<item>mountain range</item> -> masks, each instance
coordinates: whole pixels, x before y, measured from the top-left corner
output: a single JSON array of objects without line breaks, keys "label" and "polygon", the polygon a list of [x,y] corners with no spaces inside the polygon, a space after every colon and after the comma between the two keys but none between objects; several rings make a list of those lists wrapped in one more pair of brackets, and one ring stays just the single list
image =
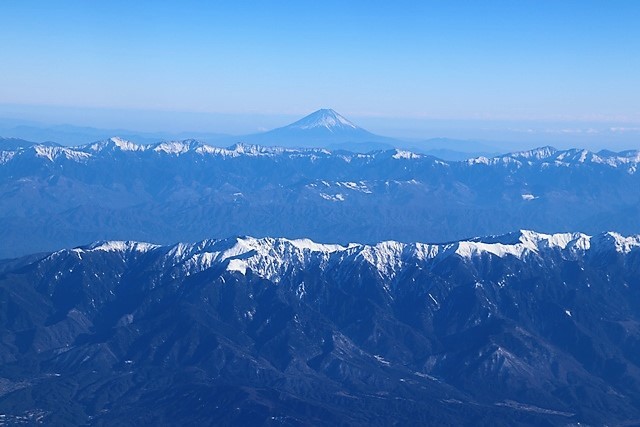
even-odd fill
[{"label": "mountain range", "polygon": [[[33,140],[41,142],[55,141],[61,145],[68,146],[84,145],[91,141],[106,139],[112,135],[118,135],[139,144],[152,144],[158,141],[194,138],[211,145],[223,147],[237,143],[294,148],[317,148],[342,149],[365,153],[371,151],[398,148],[407,149],[451,160],[462,160],[471,157],[496,153],[500,151],[492,143],[441,138],[407,141],[400,138],[393,138],[374,134],[356,125],[332,109],[320,109],[291,124],[264,132],[242,135],[227,135],[218,133],[196,132],[183,132],[176,134],[157,132],[153,133],[116,129],[100,129],[67,125],[48,127],[39,127],[33,124],[9,128],[2,127],[0,122],[0,132],[26,141],[23,146],[34,145],[25,140]],[[0,147],[9,144],[9,138],[0,139]]]},{"label": "mountain range", "polygon": [[[75,147],[10,139],[0,140],[0,258],[0,283],[0,424],[93,425],[537,425],[635,425],[640,419],[640,270],[640,151],[558,150],[552,147],[452,161],[397,148],[362,153],[339,149],[236,144],[224,149],[194,139],[143,144],[115,137]],[[353,144],[375,143],[372,136],[333,111],[322,111],[271,134],[275,139],[297,141],[300,133],[330,142],[332,134],[349,135]]]},{"label": "mountain range", "polygon": [[548,147],[489,158],[480,157],[463,161],[445,161],[431,156],[395,149],[364,154],[324,149],[295,149],[239,144],[223,149],[192,140],[140,145],[116,137],[76,148],[45,144],[0,150],[0,259],[71,247],[98,240],[143,240],[164,244],[235,235],[280,236],[342,243],[356,242],[371,243],[384,240],[445,242],[481,235],[500,234],[524,227],[550,233],[579,230],[592,234],[611,229],[627,234],[640,233],[640,175],[636,173],[640,156],[637,151],[595,153],[584,150],[558,150]]},{"label": "mountain range", "polygon": [[463,425],[476,426],[551,425],[634,425],[640,417],[640,236],[625,237],[611,232],[593,236],[577,233],[547,235],[525,230],[508,234],[442,244],[384,242],[373,245],[325,245],[306,240],[241,237],[165,246],[127,241],[104,241],[81,247],[0,262],[0,410],[2,422],[56,425]]}]

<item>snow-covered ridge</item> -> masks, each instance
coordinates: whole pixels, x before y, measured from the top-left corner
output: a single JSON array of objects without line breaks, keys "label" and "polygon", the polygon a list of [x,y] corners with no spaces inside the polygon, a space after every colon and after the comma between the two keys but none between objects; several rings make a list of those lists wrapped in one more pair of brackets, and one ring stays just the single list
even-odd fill
[{"label": "snow-covered ridge", "polygon": [[525,165],[539,165],[543,167],[561,167],[578,166],[584,164],[598,164],[614,168],[625,166],[628,173],[634,174],[640,161],[640,151],[631,150],[618,153],[604,150],[596,153],[581,149],[557,150],[552,147],[543,147],[527,151],[511,153],[491,158],[479,157],[460,162],[435,160],[427,156],[409,151],[397,149],[378,151],[367,153],[348,153],[341,150],[337,152],[322,148],[289,148],[240,143],[226,148],[212,146],[196,140],[168,141],[151,144],[137,144],[115,136],[106,140],[79,146],[69,147],[43,143],[10,150],[0,150],[0,165],[8,164],[23,157],[34,156],[52,162],[60,160],[69,160],[78,163],[87,163],[90,159],[107,158],[112,155],[140,156],[144,155],[177,157],[186,156],[229,158],[246,157],[273,157],[306,158],[314,161],[320,158],[329,158],[334,157],[348,163],[355,160],[364,161],[375,159],[386,159],[410,161],[421,161],[428,159],[441,166],[461,165],[471,167],[478,165],[521,167]]},{"label": "snow-covered ridge", "polygon": [[[364,160],[376,158],[386,151],[377,151],[367,154],[346,152],[342,150],[337,153],[324,148],[290,148],[241,143],[237,143],[227,148],[212,146],[196,140],[168,141],[152,144],[139,144],[116,137],[112,137],[106,140],[79,146],[68,147],[46,144],[36,144],[30,147],[0,151],[0,165],[7,164],[12,161],[34,156],[53,162],[63,158],[86,164],[88,160],[107,159],[115,155],[137,156],[152,159],[158,156],[168,156],[174,158],[186,156],[190,158],[223,158],[256,157],[282,157],[294,159],[299,158],[314,161],[320,158],[335,158],[348,163],[356,159]],[[419,159],[423,156],[403,151],[403,158]]]},{"label": "snow-covered ridge", "polygon": [[547,146],[525,151],[511,153],[490,158],[484,157],[479,157],[466,160],[466,163],[470,165],[482,164],[487,165],[514,165],[516,166],[540,164],[544,166],[565,166],[585,164],[586,163],[606,165],[612,167],[616,167],[628,165],[634,166],[640,163],[640,151],[634,150],[619,152],[620,153],[604,150],[600,151],[596,153],[583,149],[558,150],[552,147]]},{"label": "snow-covered ridge", "polygon": [[248,270],[262,277],[276,282],[290,269],[301,269],[313,262],[317,264],[328,261],[331,254],[347,250],[348,246],[319,244],[307,239],[292,240],[279,238],[263,238],[243,237],[218,240],[209,240],[193,244],[179,244],[169,248],[166,257],[167,263],[172,265],[183,274],[188,275],[217,266],[223,266],[229,271],[235,271],[245,275]]},{"label": "snow-covered ridge", "polygon": [[176,141],[162,142],[152,147],[153,151],[158,152],[162,152],[168,154],[178,155],[183,154],[190,151],[194,151],[204,145],[196,140],[187,140],[183,141]]},{"label": "snow-covered ridge", "polygon": [[572,253],[582,253],[590,249],[590,244],[591,236],[580,233],[568,233],[548,234],[538,233],[527,230],[521,230],[516,233],[512,233],[500,236],[492,236],[465,241],[457,243],[456,253],[461,256],[468,258],[485,253],[489,253],[500,257],[513,256],[520,258],[532,253],[538,253],[548,250],[557,250]]},{"label": "snow-covered ridge", "polygon": [[144,253],[161,247],[162,246],[149,243],[132,241],[105,241],[103,242],[96,242],[84,248],[77,248],[77,250],[92,251],[115,252],[133,252]]},{"label": "snow-covered ridge", "polygon": [[60,158],[64,158],[69,160],[78,161],[82,161],[92,156],[90,155],[91,154],[65,147],[42,145],[36,145],[31,148],[35,151],[36,157],[45,158],[52,162],[53,162]]},{"label": "snow-covered ridge", "polygon": [[101,253],[99,252],[119,254],[125,257],[133,254],[137,255],[163,248],[161,245],[158,245],[144,242],[130,241],[98,241],[89,245],[78,247],[68,250],[64,249],[51,253],[46,259],[53,259],[70,254],[80,258],[85,254],[90,253]]},{"label": "snow-covered ridge", "polygon": [[264,146],[252,144],[238,143],[226,148],[212,146],[196,140],[166,141],[154,144],[139,145],[132,142],[123,140],[117,137],[113,137],[108,140],[72,148],[80,152],[95,151],[99,152],[108,151],[151,152],[168,155],[177,156],[192,153],[203,156],[207,155],[223,157],[234,157],[245,156],[252,157],[267,156],[290,155],[332,155],[331,151],[325,149],[315,148],[303,149],[278,147],[274,146]]},{"label": "snow-covered ridge", "polygon": [[223,152],[229,155],[237,156],[241,155],[250,156],[263,156],[286,155],[332,155],[331,151],[326,149],[314,148],[303,149],[266,146],[264,146],[253,144],[237,143],[227,149],[223,149]]},{"label": "snow-covered ridge", "polygon": [[149,252],[157,252],[162,258],[162,265],[176,276],[188,276],[212,268],[218,268],[246,275],[250,273],[278,283],[287,274],[312,268],[326,268],[335,263],[340,263],[348,260],[368,263],[384,277],[394,277],[407,265],[423,264],[427,266],[453,256],[469,261],[483,256],[512,257],[525,261],[530,257],[559,256],[569,259],[576,259],[592,253],[604,252],[626,254],[640,249],[640,235],[626,237],[616,233],[610,232],[594,236],[578,233],[543,234],[527,230],[521,230],[507,235],[492,236],[442,244],[404,243],[389,241],[373,245],[351,244],[347,245],[319,244],[307,239],[261,238],[243,237],[215,240],[207,240],[192,244],[181,243],[171,246],[160,246],[147,243],[114,241],[102,242],[70,250],[79,256],[94,252],[120,252],[124,257],[140,255]]},{"label": "snow-covered ridge", "polygon": [[552,156],[559,151],[553,147],[549,146],[545,146],[530,150],[518,152],[515,152],[511,154],[512,157],[529,159],[535,159],[539,160],[548,158]]},{"label": "snow-covered ridge", "polygon": [[82,146],[76,147],[79,151],[92,151],[96,152],[113,151],[145,151],[151,146],[147,145],[139,145],[130,141],[128,141],[118,137],[111,137],[109,139]]},{"label": "snow-covered ridge", "polygon": [[46,144],[35,144],[29,147],[19,148],[11,150],[0,150],[0,164],[9,162],[13,158],[34,153],[36,157],[45,158],[52,162],[62,157],[79,162],[88,159],[115,153],[127,153],[133,155],[147,153],[154,153],[158,155],[167,155],[175,157],[190,153],[201,156],[234,157],[245,156],[249,157],[288,156],[294,157],[301,156],[329,156],[334,155],[330,150],[321,148],[288,148],[272,146],[263,146],[252,144],[238,143],[226,148],[212,146],[196,140],[166,141],[153,144],[137,144],[115,136],[106,140],[78,146],[68,147]]}]

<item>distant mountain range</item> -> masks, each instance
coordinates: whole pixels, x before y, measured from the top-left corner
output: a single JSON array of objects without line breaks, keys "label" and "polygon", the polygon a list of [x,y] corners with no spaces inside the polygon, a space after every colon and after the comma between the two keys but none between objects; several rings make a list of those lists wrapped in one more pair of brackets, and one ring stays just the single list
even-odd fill
[{"label": "distant mountain range", "polygon": [[[0,137],[0,151],[7,151],[18,150],[28,148],[40,144],[22,139],[18,138],[10,138]],[[45,142],[44,145],[55,147],[61,145],[54,142]]]},{"label": "distant mountain range", "polygon": [[611,232],[590,236],[578,233],[548,235],[525,230],[510,234],[442,244],[384,242],[373,245],[325,245],[306,240],[243,237],[164,246],[135,242],[109,241],[0,263],[0,409],[2,424],[60,425],[363,425],[575,426],[580,425],[634,425],[640,417],[640,236],[625,237]]},{"label": "distant mountain range", "polygon": [[[429,154],[448,160],[461,160],[482,155],[494,155],[501,150],[487,142],[458,140],[445,138],[435,138],[422,141],[408,141],[374,134],[354,124],[331,109],[320,109],[289,125],[269,131],[247,135],[235,136],[211,133],[182,133],[178,134],[134,132],[120,129],[114,130],[69,126],[70,125],[48,127],[22,126],[3,130],[20,139],[42,142],[53,141],[65,146],[85,145],[92,141],[103,139],[115,134],[139,144],[152,144],[164,140],[185,139],[197,139],[208,144],[222,147],[238,143],[295,148],[317,148],[340,149],[357,152],[365,152],[398,148]],[[0,149],[3,143],[0,138]]]},{"label": "distant mountain range", "polygon": [[362,154],[338,150],[281,148],[239,144],[225,149],[190,140],[141,145],[117,137],[79,147],[64,147],[46,144],[0,151],[0,258],[70,247],[96,240],[144,240],[167,244],[172,242],[235,235],[302,237],[344,244],[353,241],[367,243],[385,240],[446,242],[478,235],[499,234],[522,228],[551,232],[582,230],[591,234],[611,229],[627,234],[640,233],[640,176],[637,172],[640,155],[637,151],[592,153],[586,150],[559,150],[549,147],[494,157],[480,157],[460,162],[444,161],[430,156],[397,149]]}]

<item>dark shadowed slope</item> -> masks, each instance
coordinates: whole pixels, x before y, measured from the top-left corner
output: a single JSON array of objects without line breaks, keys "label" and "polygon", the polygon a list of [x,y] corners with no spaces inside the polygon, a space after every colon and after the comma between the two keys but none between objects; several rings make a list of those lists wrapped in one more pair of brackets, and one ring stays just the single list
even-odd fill
[{"label": "dark shadowed slope", "polygon": [[580,234],[546,235],[525,231],[502,236],[440,245],[381,243],[374,246],[319,245],[307,240],[237,238],[167,246],[128,242],[103,242],[0,267],[0,385],[0,412],[11,419],[22,415],[46,424],[135,425],[145,424],[388,425],[620,425],[640,419],[640,257],[640,238],[608,233],[591,237]]}]

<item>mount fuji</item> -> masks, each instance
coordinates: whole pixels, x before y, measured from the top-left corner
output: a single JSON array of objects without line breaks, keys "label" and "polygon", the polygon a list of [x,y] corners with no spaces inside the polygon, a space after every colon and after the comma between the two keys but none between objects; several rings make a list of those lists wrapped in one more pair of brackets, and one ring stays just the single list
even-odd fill
[{"label": "mount fuji", "polygon": [[355,130],[363,130],[332,109],[320,109],[285,127],[289,129],[298,129],[302,130],[319,129],[326,130],[331,133],[343,131],[349,132]]},{"label": "mount fuji", "polygon": [[262,133],[249,135],[242,137],[242,142],[264,145],[275,145],[285,147],[320,147],[334,149],[341,149],[359,152],[366,152],[374,150],[389,149],[403,145],[403,142],[392,138],[374,134],[356,125],[332,109],[320,109],[291,124]]}]

